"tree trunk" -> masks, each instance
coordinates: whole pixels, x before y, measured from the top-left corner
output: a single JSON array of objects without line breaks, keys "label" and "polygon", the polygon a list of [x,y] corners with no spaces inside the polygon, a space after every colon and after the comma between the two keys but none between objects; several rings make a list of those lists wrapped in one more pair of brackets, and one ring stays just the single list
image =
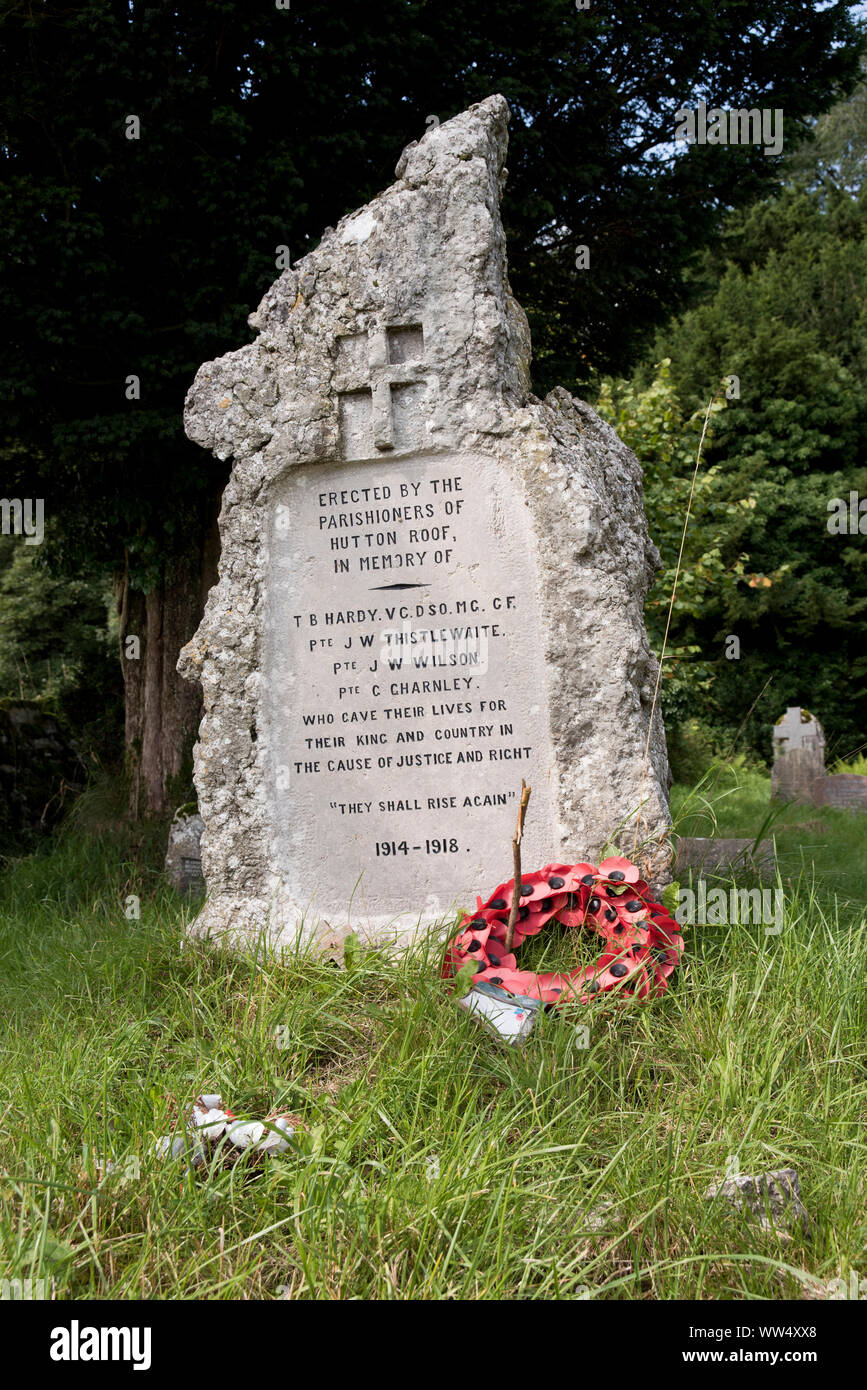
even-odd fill
[{"label": "tree trunk", "polygon": [[129,812],[134,819],[163,814],[191,795],[192,749],[201,717],[201,689],[181,677],[175,668],[180,650],[193,635],[201,619],[208,591],[216,581],[219,549],[216,509],[196,549],[177,565],[165,567],[156,586],[146,594],[130,586],[128,569],[116,578],[116,594],[120,625],[120,648],[125,690],[125,762],[129,783]]}]

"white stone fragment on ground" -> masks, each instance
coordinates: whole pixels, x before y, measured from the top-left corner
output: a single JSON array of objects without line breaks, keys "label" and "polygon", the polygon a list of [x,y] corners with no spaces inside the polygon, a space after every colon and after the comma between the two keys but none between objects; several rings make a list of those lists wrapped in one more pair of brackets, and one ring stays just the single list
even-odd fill
[{"label": "white stone fragment on ground", "polygon": [[154,1151],[158,1157],[177,1159],[189,1154],[192,1166],[198,1166],[205,1161],[205,1152],[201,1144],[196,1142],[191,1145],[184,1136],[167,1135],[158,1139],[154,1147]]},{"label": "white stone fragment on ground", "polygon": [[787,1238],[789,1230],[799,1223],[805,1233],[809,1227],[809,1216],[801,1200],[798,1171],[789,1168],[754,1175],[741,1174],[727,1177],[712,1184],[705,1194],[706,1199],[722,1198],[738,1209],[750,1220],[756,1221],[762,1228]]},{"label": "white stone fragment on ground", "polygon": [[215,1107],[206,1109],[196,1106],[191,1114],[188,1127],[198,1133],[210,1142],[214,1142],[220,1138],[226,1133],[227,1127],[231,1125],[233,1117],[225,1111]]},{"label": "white stone fragment on ground", "polygon": [[154,1150],[157,1156],[176,1158],[181,1156],[186,1148],[186,1139],[182,1136],[167,1135],[159,1138],[154,1146]]},{"label": "white stone fragment on ground", "polygon": [[270,1116],[264,1121],[238,1121],[231,1111],[222,1105],[222,1097],[219,1093],[203,1094],[197,1097],[187,1120],[187,1129],[191,1137],[168,1135],[157,1140],[153,1151],[160,1157],[179,1158],[191,1151],[193,1167],[206,1161],[207,1153],[206,1145],[214,1145],[225,1139],[240,1151],[251,1149],[258,1153],[269,1155],[285,1152],[296,1129],[285,1115]]},{"label": "white stone fragment on ground", "polygon": [[285,1117],[279,1115],[276,1119],[269,1121],[269,1125],[273,1125],[281,1133],[276,1133],[270,1128],[265,1136],[257,1146],[257,1151],[265,1153],[277,1153],[286,1151],[289,1147],[289,1142],[295,1132],[294,1128]]},{"label": "white stone fragment on ground", "polygon": [[261,1122],[256,1121],[247,1123],[241,1122],[230,1124],[226,1129],[226,1136],[233,1145],[242,1150],[258,1143],[264,1134],[266,1126]]}]

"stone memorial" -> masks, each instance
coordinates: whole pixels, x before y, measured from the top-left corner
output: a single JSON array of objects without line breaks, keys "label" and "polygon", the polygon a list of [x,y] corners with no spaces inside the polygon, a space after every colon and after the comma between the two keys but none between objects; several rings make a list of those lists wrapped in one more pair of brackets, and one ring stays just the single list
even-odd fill
[{"label": "stone memorial", "polygon": [[758,842],[747,838],[711,837],[680,837],[678,841],[674,873],[678,880],[692,871],[701,874],[729,874],[735,872],[773,875],[776,871],[776,859],[773,840],[763,839]]},{"label": "stone memorial", "polygon": [[809,711],[796,707],[789,707],[776,723],[773,733],[774,755],[771,784],[772,799],[787,800],[831,808],[863,811],[867,810],[867,777],[861,774],[846,773],[828,774],[825,769],[825,737],[820,723]]},{"label": "stone memorial", "polygon": [[819,721],[806,710],[790,706],[776,723],[772,733],[774,756],[771,783],[771,798],[816,804],[817,784],[825,779],[825,736]]},{"label": "stone memorial", "polygon": [[407,938],[511,873],[511,844],[522,777],[533,787],[523,853],[526,867],[596,856],[610,837],[657,882],[664,882],[669,860],[668,765],[661,719],[652,709],[658,672],[643,627],[643,601],[659,556],[647,535],[639,462],[590,408],[558,388],[542,402],[530,393],[527,319],[510,293],[499,202],[505,175],[508,105],[496,95],[430,131],[403,152],[391,188],[323,234],[319,247],[278,278],[251,319],[257,340],[201,368],[186,400],[189,437],[234,464],[222,504],[220,574],[198,631],[181,655],[179,669],[203,685],[204,711],[195,763],[208,898],[195,931],[268,933],[278,943],[354,930],[363,938]]},{"label": "stone memorial", "polygon": [[818,788],[820,799],[816,804],[833,809],[867,811],[867,775],[850,774],[828,774]]},{"label": "stone memorial", "polygon": [[204,829],[202,818],[196,813],[187,812],[182,808],[174,816],[170,827],[164,869],[168,881],[180,892],[187,894],[200,892],[204,879],[201,860],[201,840]]}]

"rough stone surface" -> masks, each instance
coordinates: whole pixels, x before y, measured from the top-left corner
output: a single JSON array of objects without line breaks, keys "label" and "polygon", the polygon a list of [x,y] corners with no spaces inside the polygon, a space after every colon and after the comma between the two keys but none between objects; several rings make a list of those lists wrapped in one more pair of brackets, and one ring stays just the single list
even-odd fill
[{"label": "rough stone surface", "polygon": [[[377,810],[389,778],[376,769],[342,777],[296,772],[304,715],[371,706],[367,668],[342,683],[366,682],[359,697],[340,696],[325,653],[300,647],[297,633],[325,637],[323,611],[375,610],[367,627],[334,630],[335,651],[351,660],[345,639],[364,630],[383,656],[383,584],[421,583],[411,597],[446,598],[451,622],[456,594],[479,597],[491,622],[491,596],[516,599],[489,646],[490,671],[473,679],[461,718],[474,727],[486,692],[504,696],[511,741],[533,751],[499,769],[499,782],[514,799],[522,774],[534,788],[524,853],[526,865],[597,856],[610,836],[658,883],[666,880],[669,774],[661,719],[651,713],[657,670],[643,627],[643,600],[659,556],[647,535],[639,462],[590,408],[558,388],[542,402],[530,394],[527,320],[509,291],[499,200],[504,180],[508,108],[496,95],[429,132],[401,155],[393,187],[325,233],[318,249],[279,277],[251,319],[257,341],[201,368],[186,402],[188,436],[234,465],[222,504],[220,577],[198,632],[180,656],[181,673],[203,684],[204,709],[194,771],[205,828],[201,851],[210,898],[195,930],[254,932],[266,927],[277,941],[354,929],[366,937],[404,937],[509,875],[515,803],[467,811],[462,797],[476,788],[492,789],[489,748],[501,730],[462,741],[482,750],[484,764],[394,777],[391,797],[421,799],[422,811],[389,818]],[[392,488],[458,477],[468,505],[435,568],[352,576],[339,585],[315,529],[319,491],[345,489],[364,477]],[[438,823],[444,836],[456,836],[461,852],[438,858],[414,849],[432,834],[426,797],[448,792],[459,799]],[[374,842],[409,842],[395,864],[374,856]],[[323,588],[317,627],[308,628],[318,565]],[[429,733],[434,701],[420,698],[419,731]],[[333,808],[365,801],[373,808],[363,815]],[[360,885],[350,912],[345,887],[353,875]],[[402,526],[397,550],[409,546]]]},{"label": "rough stone surface", "polygon": [[201,841],[205,824],[200,814],[176,814],[170,826],[165,864],[166,877],[179,892],[199,892],[203,882],[201,855]]},{"label": "rough stone surface", "polygon": [[764,839],[756,847],[754,839],[681,837],[678,843],[674,877],[679,878],[692,869],[705,873],[724,873],[730,871],[746,871],[754,873],[774,873],[776,866],[773,841]]},{"label": "rough stone surface", "polygon": [[707,1199],[721,1197],[741,1211],[747,1218],[756,1222],[764,1229],[785,1235],[798,1223],[806,1233],[809,1227],[809,1216],[801,1200],[798,1172],[790,1167],[753,1176],[743,1174],[729,1177],[712,1184],[705,1195]]}]

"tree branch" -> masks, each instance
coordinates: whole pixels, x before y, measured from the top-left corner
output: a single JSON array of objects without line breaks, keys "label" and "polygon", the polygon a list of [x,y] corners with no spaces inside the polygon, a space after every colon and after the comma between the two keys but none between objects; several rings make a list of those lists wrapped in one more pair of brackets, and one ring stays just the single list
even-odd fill
[{"label": "tree branch", "polygon": [[521,875],[521,843],[523,835],[525,817],[531,793],[531,789],[522,778],[522,790],[516,830],[513,839],[513,858],[514,880],[512,899],[505,938],[505,953],[511,953],[520,899]]}]

